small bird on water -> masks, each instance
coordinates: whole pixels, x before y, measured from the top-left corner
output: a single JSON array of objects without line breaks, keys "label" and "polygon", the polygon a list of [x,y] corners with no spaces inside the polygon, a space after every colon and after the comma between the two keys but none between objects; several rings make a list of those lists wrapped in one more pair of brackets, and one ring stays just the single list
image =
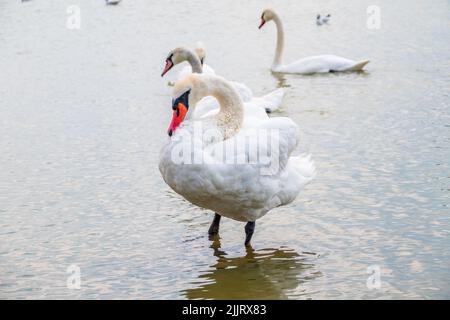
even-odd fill
[{"label": "small bird on water", "polygon": [[319,25],[319,26],[324,24],[328,24],[329,19],[330,21],[331,15],[329,14],[325,15],[327,16],[321,17],[321,16],[319,13],[316,18],[316,24]]},{"label": "small bird on water", "polygon": [[106,1],[106,5],[117,5],[122,1],[120,0],[104,0]]}]

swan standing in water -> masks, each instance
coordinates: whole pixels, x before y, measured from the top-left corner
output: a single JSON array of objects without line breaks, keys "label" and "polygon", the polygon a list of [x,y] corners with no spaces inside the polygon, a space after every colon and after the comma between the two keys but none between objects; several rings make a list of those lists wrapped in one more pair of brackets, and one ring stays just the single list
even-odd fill
[{"label": "swan standing in water", "polygon": [[[204,60],[205,52],[203,46],[197,46],[196,53],[189,49],[184,47],[179,47],[170,51],[166,59],[165,66],[161,76],[164,76],[172,67],[185,61],[186,61],[190,64],[184,67],[178,75],[177,77],[178,81],[184,78],[191,73],[200,73],[212,75],[215,75],[214,70],[210,67],[201,62]],[[283,88],[277,89],[261,97],[253,97],[252,91],[245,85],[239,82],[229,81],[238,92],[243,102],[252,104],[265,109],[268,114],[278,109],[282,102],[285,93]],[[209,97],[204,99],[209,104],[208,111],[215,108],[218,108],[218,105],[214,98]],[[202,110],[206,110],[205,105],[206,102],[202,102]],[[196,111],[197,113],[201,111]]]},{"label": "swan standing in water", "polygon": [[[300,191],[315,175],[315,167],[309,157],[295,157],[290,155],[298,143],[298,127],[291,119],[284,117],[269,118],[265,113],[257,117],[245,112],[243,103],[234,87],[226,80],[217,76],[198,74],[193,74],[176,83],[173,92],[173,116],[169,131],[172,137],[161,151],[159,168],[165,182],[176,192],[195,205],[215,211],[215,217],[209,229],[209,235],[218,234],[221,215],[238,221],[247,222],[245,228],[246,237],[244,245],[249,245],[255,228],[255,221],[274,208],[291,203],[296,198]],[[214,96],[220,104],[220,109],[199,119],[192,117],[198,102],[206,96]],[[260,158],[254,159],[255,154],[260,155],[270,154],[270,161],[266,162]]]},{"label": "swan standing in water", "polygon": [[294,73],[303,74],[322,73],[344,71],[361,71],[366,64],[370,61],[366,60],[358,62],[334,55],[323,55],[307,57],[286,65],[282,63],[282,58],[284,46],[284,33],[282,23],[280,17],[271,9],[265,9],[261,16],[261,22],[259,26],[260,30],[266,22],[273,20],[277,28],[277,41],[275,55],[271,70],[275,72],[286,73]]}]

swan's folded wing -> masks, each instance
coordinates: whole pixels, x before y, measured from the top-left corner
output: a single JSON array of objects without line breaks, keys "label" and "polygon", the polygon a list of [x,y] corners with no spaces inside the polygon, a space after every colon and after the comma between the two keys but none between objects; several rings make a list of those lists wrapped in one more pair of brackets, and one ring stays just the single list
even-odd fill
[{"label": "swan's folded wing", "polygon": [[219,109],[219,105],[218,100],[211,96],[209,96],[202,98],[196,105],[194,111],[193,117],[194,119],[198,119],[210,116],[218,113]]},{"label": "swan's folded wing", "polygon": [[274,111],[278,109],[281,104],[283,98],[285,93],[285,91],[283,88],[279,88],[267,94],[260,97],[255,97],[250,101],[251,103],[256,105],[264,110],[269,113]]},{"label": "swan's folded wing", "polygon": [[[191,65],[187,64],[189,65],[184,66],[177,75],[176,77],[176,81],[179,81],[183,79],[192,73],[192,69]],[[203,69],[202,72],[204,74],[215,75],[215,73],[214,69],[209,66],[205,64],[204,64],[202,68]]]},{"label": "swan's folded wing", "polygon": [[246,85],[242,83],[233,81],[230,81],[231,84],[238,93],[241,98],[243,102],[247,102],[251,100],[253,96],[253,93],[251,89]]},{"label": "swan's folded wing", "polygon": [[292,152],[298,143],[299,137],[299,128],[291,119],[284,117],[278,117],[276,118],[269,118],[263,121],[258,121],[258,124],[250,128],[243,129],[235,136],[219,143],[212,144],[204,150],[204,158],[216,164],[250,164],[259,168],[267,168],[265,175],[274,174],[285,168]]},{"label": "swan's folded wing", "polygon": [[341,57],[333,55],[318,55],[304,58],[282,67],[287,72],[300,73],[305,74],[320,73],[324,73],[332,71],[343,71],[347,70],[352,67],[355,63],[355,61]]},{"label": "swan's folded wing", "polygon": [[[257,129],[262,132],[267,132],[267,135],[270,136],[270,143],[268,143],[268,154],[270,154],[272,159],[278,161],[279,170],[283,170],[285,168],[291,154],[293,152],[299,141],[299,127],[290,118],[284,117],[278,117],[274,118],[269,118],[268,120],[261,122]],[[264,149],[265,147],[264,142],[259,142],[259,148]],[[275,169],[276,165],[272,163],[271,166]]]},{"label": "swan's folded wing", "polygon": [[203,74],[214,75],[216,74],[214,69],[208,65],[206,64],[204,64],[203,67]]}]

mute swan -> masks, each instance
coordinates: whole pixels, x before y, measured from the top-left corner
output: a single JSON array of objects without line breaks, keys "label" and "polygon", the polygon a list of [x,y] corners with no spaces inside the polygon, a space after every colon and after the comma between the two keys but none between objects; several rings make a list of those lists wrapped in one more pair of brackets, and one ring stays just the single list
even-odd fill
[{"label": "mute swan", "polygon": [[[245,228],[246,237],[244,245],[249,245],[255,228],[255,221],[272,209],[292,202],[306,184],[315,177],[315,167],[309,157],[294,157],[290,155],[298,143],[298,127],[291,119],[283,117],[270,118],[265,114],[258,118],[246,113],[242,101],[234,87],[226,80],[218,76],[199,74],[192,74],[174,85],[172,105],[173,116],[169,131],[174,134],[161,151],[159,169],[165,182],[176,192],[194,205],[214,211],[215,216],[208,232],[212,234],[218,233],[221,215],[238,221],[247,222]],[[203,97],[213,95],[220,102],[220,108],[213,114],[195,120],[192,115],[198,103]],[[269,155],[270,161],[266,162],[260,157],[254,159],[255,155]]]},{"label": "mute swan", "polygon": [[[184,67],[177,77],[178,81],[184,78],[189,74],[192,73],[216,74],[212,68],[205,69],[205,65],[201,63],[201,58],[204,57],[204,48],[197,46],[196,53],[189,49],[184,47],[179,47],[170,51],[166,59],[166,63],[161,76],[164,76],[172,67],[185,61],[189,62],[189,66]],[[247,86],[238,82],[230,81],[233,86],[238,92],[242,100],[247,103],[248,102],[257,105],[266,110],[266,112],[270,113],[278,109],[284,96],[284,89],[282,88],[277,89],[270,93],[260,97],[253,97],[253,94]],[[210,106],[208,110],[219,107],[217,103],[211,102],[212,98],[208,98],[209,103],[213,103],[215,106]]]},{"label": "mute swan", "polygon": [[277,41],[275,55],[271,69],[273,72],[307,74],[318,73],[322,73],[344,71],[360,71],[369,61],[367,60],[358,62],[337,56],[333,55],[323,55],[307,57],[286,65],[282,63],[282,58],[284,43],[284,33],[282,23],[277,13],[270,9],[263,10],[261,17],[261,22],[259,26],[259,30],[267,22],[273,20],[277,28]]},{"label": "mute swan", "polygon": [[328,22],[331,16],[332,15],[328,14],[324,17],[321,17],[321,16],[319,13],[316,18],[316,24],[319,25],[319,26],[324,24],[328,24]]},{"label": "mute swan", "polygon": [[195,54],[188,48],[180,47],[170,51],[166,59],[166,65],[161,75],[163,76],[175,65],[186,61],[190,63],[180,70],[176,77],[176,82],[184,78],[188,75],[194,72],[197,73],[211,74],[214,75],[215,73],[214,69],[208,65],[204,63],[205,57],[206,55],[204,47],[202,43],[198,42],[194,50]]}]

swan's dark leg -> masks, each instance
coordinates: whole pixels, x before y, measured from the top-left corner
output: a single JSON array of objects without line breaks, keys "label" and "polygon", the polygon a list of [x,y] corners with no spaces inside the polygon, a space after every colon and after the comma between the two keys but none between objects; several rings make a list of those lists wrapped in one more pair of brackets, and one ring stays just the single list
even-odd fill
[{"label": "swan's dark leg", "polygon": [[252,222],[248,222],[245,227],[246,238],[245,241],[245,245],[248,246],[250,245],[250,242],[255,229],[255,223],[254,221]]},{"label": "swan's dark leg", "polygon": [[208,231],[209,236],[210,235],[213,235],[218,234],[219,230],[219,227],[221,216],[218,214],[216,212],[213,220]]}]

